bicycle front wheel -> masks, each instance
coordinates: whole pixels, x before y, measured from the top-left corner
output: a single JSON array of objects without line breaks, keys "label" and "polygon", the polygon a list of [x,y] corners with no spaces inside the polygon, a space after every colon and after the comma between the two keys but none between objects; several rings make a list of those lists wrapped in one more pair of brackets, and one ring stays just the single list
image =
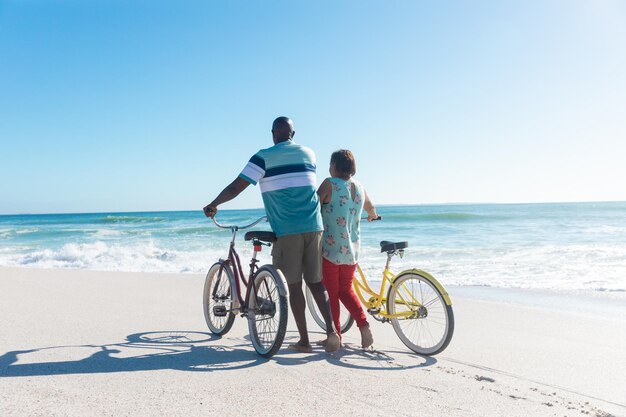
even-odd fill
[{"label": "bicycle front wheel", "polygon": [[[306,286],[305,295],[306,293],[306,302],[309,310],[314,320],[319,327],[325,331],[326,331],[326,325],[322,315],[308,286]],[[343,304],[340,301],[340,315],[341,335],[345,334],[352,326],[355,323],[353,318]]]},{"label": "bicycle front wheel", "polygon": [[452,337],[454,329],[454,319],[452,307],[446,303],[442,294],[430,278],[414,272],[408,272],[398,276],[389,288],[387,304],[388,312],[392,315],[391,322],[396,333],[403,343],[414,352],[424,355],[434,355],[444,350],[448,345]]},{"label": "bicycle front wheel", "polygon": [[248,295],[248,321],[250,337],[253,345],[258,354],[264,357],[271,357],[280,349],[286,333],[288,313],[287,291],[284,277],[279,270],[270,265],[263,265],[255,275],[253,283]]},{"label": "bicycle front wheel", "polygon": [[235,303],[234,279],[230,266],[224,263],[217,262],[210,268],[206,278],[203,293],[203,307],[205,320],[211,332],[217,335],[224,335],[230,330],[233,324],[235,317],[233,310]]}]

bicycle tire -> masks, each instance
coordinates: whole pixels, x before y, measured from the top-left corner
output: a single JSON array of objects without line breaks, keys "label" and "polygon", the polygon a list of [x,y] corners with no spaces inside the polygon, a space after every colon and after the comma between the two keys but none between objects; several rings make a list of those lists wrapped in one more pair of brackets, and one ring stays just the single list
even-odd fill
[{"label": "bicycle tire", "polygon": [[[314,298],[307,285],[305,290],[306,300],[307,305],[310,313],[316,323],[322,330],[326,331],[326,325],[321,313],[318,308]],[[341,334],[345,334],[354,324],[354,318],[350,314],[343,304],[340,301],[340,318],[344,318],[341,323]]]},{"label": "bicycle tire", "polygon": [[271,265],[263,265],[254,276],[254,285],[249,292],[247,303],[248,307],[248,322],[250,338],[255,349],[260,356],[268,358],[272,356],[280,349],[286,333],[288,314],[287,288],[282,272]]},{"label": "bicycle tire", "polygon": [[[235,316],[233,309],[236,305],[236,296],[234,288],[234,278],[230,266],[222,262],[217,262],[211,266],[206,276],[203,292],[203,307],[206,324],[212,333],[220,336],[226,334],[231,328],[234,322]],[[226,312],[226,316],[217,316],[215,309],[216,306],[221,306],[225,308]],[[214,297],[213,292],[216,285],[218,286],[217,292]]]},{"label": "bicycle tire", "polygon": [[[451,341],[454,331],[454,318],[452,306],[447,304],[437,284],[433,282],[434,278],[425,276],[415,271],[400,274],[395,278],[388,291],[387,304],[388,313],[393,314],[412,311],[416,315],[412,317],[404,318],[392,317],[391,322],[397,335],[406,346],[415,353],[428,356],[435,355],[443,351]],[[419,313],[418,310],[405,301],[411,297],[415,298],[425,309],[426,315]]]}]

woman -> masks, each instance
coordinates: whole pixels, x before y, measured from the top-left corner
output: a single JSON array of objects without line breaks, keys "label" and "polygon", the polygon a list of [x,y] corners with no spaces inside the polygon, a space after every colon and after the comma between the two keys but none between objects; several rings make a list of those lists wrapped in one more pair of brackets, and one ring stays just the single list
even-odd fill
[{"label": "woman", "polygon": [[368,213],[368,221],[372,221],[378,217],[376,210],[362,185],[352,179],[356,172],[356,166],[353,154],[348,150],[340,150],[332,153],[329,172],[331,176],[323,181],[317,192],[322,206],[321,210],[324,226],[322,250],[322,265],[323,283],[328,292],[334,324],[340,337],[340,300],[355,320],[361,334],[361,344],[364,349],[373,344],[373,337],[363,309],[352,287],[352,282],[357,265],[359,248],[360,220],[363,209]]}]

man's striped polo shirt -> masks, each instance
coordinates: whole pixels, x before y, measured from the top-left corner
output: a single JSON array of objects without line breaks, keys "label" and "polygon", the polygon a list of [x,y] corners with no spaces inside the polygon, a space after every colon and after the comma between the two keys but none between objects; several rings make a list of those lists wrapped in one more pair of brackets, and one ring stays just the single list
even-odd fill
[{"label": "man's striped polo shirt", "polygon": [[323,230],[319,201],[316,191],[316,160],[314,152],[310,149],[289,140],[279,143],[269,148],[260,150],[249,161],[239,176],[254,185],[259,184],[266,212],[271,226],[274,232],[278,237],[292,234],[319,231]]}]

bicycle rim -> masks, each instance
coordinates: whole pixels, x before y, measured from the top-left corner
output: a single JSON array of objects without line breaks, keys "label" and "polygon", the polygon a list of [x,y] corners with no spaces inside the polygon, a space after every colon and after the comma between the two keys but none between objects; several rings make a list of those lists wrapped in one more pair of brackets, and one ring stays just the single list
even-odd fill
[{"label": "bicycle rim", "polygon": [[[316,323],[322,330],[326,331],[326,325],[322,315],[312,294],[307,285],[305,291],[306,298],[306,302],[310,313]],[[353,318],[343,304],[340,301],[340,316],[341,334],[345,334],[352,326],[355,323]]]},{"label": "bicycle rim", "polygon": [[414,352],[425,355],[434,355],[444,350],[450,342],[454,328],[454,320],[451,306],[447,305],[443,297],[437,288],[429,279],[417,274],[410,273],[396,277],[388,293],[387,307],[390,314],[401,314],[405,317],[393,317],[391,322],[396,333],[403,343]]},{"label": "bicycle rim", "polygon": [[286,331],[288,310],[286,292],[283,279],[280,272],[271,266],[265,265],[259,269],[254,278],[254,291],[250,291],[248,302],[248,318],[250,337],[253,345],[258,354],[265,357],[270,357],[278,351],[283,342]]}]

